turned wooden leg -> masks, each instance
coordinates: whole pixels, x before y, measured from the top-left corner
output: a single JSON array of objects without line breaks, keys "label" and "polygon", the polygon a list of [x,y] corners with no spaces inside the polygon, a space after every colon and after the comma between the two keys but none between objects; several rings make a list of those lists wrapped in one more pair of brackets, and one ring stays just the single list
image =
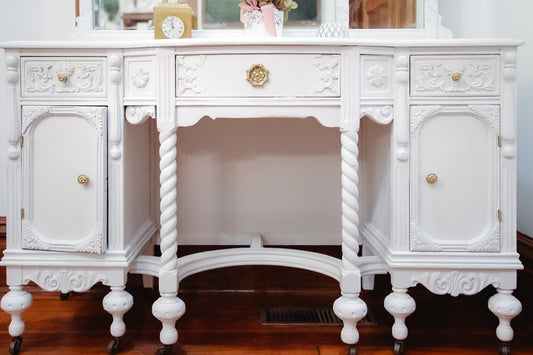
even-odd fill
[{"label": "turned wooden leg", "polygon": [[408,329],[405,323],[405,319],[415,311],[416,307],[415,300],[407,293],[407,289],[393,288],[393,292],[386,297],[384,301],[384,307],[394,318],[395,322],[392,328],[392,334],[396,341],[394,347],[394,355],[403,353],[403,341],[408,337]]},{"label": "turned wooden leg", "polygon": [[509,342],[513,339],[514,333],[510,323],[512,319],[518,315],[522,311],[522,306],[519,300],[512,295],[513,290],[497,289],[498,293],[489,298],[488,304],[489,310],[499,318],[499,324],[496,330],[496,334],[499,340],[502,342],[500,346],[500,352],[502,355],[506,355],[510,354],[510,349]]},{"label": "turned wooden leg", "polygon": [[10,291],[2,297],[0,307],[7,313],[11,315],[11,321],[9,327],[9,333],[13,338],[9,348],[10,353],[15,355],[19,353],[22,340],[22,335],[25,329],[25,325],[21,317],[22,313],[32,305],[32,298],[31,294],[23,290],[23,286],[10,286]]},{"label": "turned wooden leg", "polygon": [[161,217],[161,228],[160,232],[161,242],[161,265],[159,275],[159,284],[160,298],[153,304],[152,313],[162,324],[162,329],[160,333],[160,340],[163,345],[158,351],[161,355],[170,353],[171,346],[178,341],[178,333],[175,326],[176,321],[185,313],[185,303],[177,297],[178,285],[177,233],[177,190],[176,186],[177,180],[176,144],[177,140],[176,129],[160,133],[160,191],[161,201],[160,205]]},{"label": "turned wooden leg", "polygon": [[114,339],[108,344],[108,350],[110,354],[114,354],[118,352],[122,341],[122,338],[126,330],[126,326],[123,320],[123,317],[126,312],[130,310],[133,305],[133,297],[123,289],[126,287],[111,287],[111,291],[103,298],[103,308],[112,315],[113,319],[112,323],[110,327],[110,332]]},{"label": "turned wooden leg", "polygon": [[[361,278],[357,254],[359,246],[358,215],[358,198],[359,194],[358,187],[358,150],[357,146],[358,136],[356,131],[341,133],[342,181],[342,254],[340,286],[342,296],[335,301],[333,308],[336,315],[342,320],[344,325],[341,334],[341,340],[347,344],[356,344],[359,340],[359,333],[357,329],[357,322],[364,318],[367,313],[367,306],[359,297],[361,289]],[[350,352],[355,352],[355,348],[351,347]]]}]

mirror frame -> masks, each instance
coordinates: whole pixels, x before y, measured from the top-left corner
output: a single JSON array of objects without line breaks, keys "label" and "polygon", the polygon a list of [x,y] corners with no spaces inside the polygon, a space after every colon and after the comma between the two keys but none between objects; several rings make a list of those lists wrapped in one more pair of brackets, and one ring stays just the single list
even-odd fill
[{"label": "mirror frame", "polygon": [[[368,39],[422,39],[451,38],[453,33],[441,25],[441,17],[438,11],[438,0],[424,0],[424,24],[423,28],[403,29],[349,29],[349,38]],[[153,39],[153,30],[93,30],[93,0],[77,0],[77,8],[80,14],[76,19],[76,25],[69,36],[69,40],[148,40]],[[211,37],[243,37],[244,30],[194,30],[192,38]],[[349,23],[349,0],[329,0],[335,3],[335,22],[346,28]],[[316,37],[317,29],[285,29],[283,37]],[[328,0],[323,0],[326,4]]]}]

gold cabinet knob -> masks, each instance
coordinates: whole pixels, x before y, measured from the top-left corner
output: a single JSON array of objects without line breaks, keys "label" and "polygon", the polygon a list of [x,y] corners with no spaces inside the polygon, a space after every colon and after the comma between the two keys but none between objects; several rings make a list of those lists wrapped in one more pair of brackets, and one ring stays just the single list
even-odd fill
[{"label": "gold cabinet knob", "polygon": [[431,173],[426,176],[426,182],[429,184],[434,184],[438,179],[437,175],[435,173]]},{"label": "gold cabinet knob", "polygon": [[84,174],[80,174],[77,178],[77,181],[79,184],[87,186],[89,183],[89,178],[88,176]]},{"label": "gold cabinet knob", "polygon": [[462,76],[462,74],[460,73],[456,73],[452,74],[452,80],[456,82],[461,80]]},{"label": "gold cabinet knob", "polygon": [[255,64],[247,70],[247,80],[252,86],[257,87],[262,87],[266,83],[269,81],[269,71],[263,65],[259,64]]},{"label": "gold cabinet knob", "polygon": [[64,83],[66,83],[68,79],[68,76],[65,74],[58,74],[57,77],[58,81]]}]

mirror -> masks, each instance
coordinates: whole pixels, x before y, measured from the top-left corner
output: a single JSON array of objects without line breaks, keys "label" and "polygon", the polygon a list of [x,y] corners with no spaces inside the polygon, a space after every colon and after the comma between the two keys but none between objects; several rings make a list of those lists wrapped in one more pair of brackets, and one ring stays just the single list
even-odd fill
[{"label": "mirror", "polygon": [[[423,26],[423,0],[349,0],[349,27],[353,29],[388,28],[415,28]],[[94,22],[94,29],[101,30],[142,30],[151,29],[153,16],[152,9],[160,0],[93,0]],[[240,0],[187,0],[198,18],[198,29],[238,29],[242,27],[239,16],[238,7]],[[297,8],[291,11],[285,26],[296,28],[317,28],[322,22],[334,22],[333,19],[327,19],[327,7],[335,7],[334,2],[326,0],[299,0]]]},{"label": "mirror", "polygon": [[[291,11],[284,25],[283,36],[315,37],[318,29],[322,24],[335,22],[350,27],[349,37],[366,38],[383,38],[387,39],[402,38],[451,38],[451,32],[441,26],[438,10],[438,0],[295,0],[299,7]],[[152,7],[161,0],[76,0],[78,10],[77,25],[72,34],[70,39],[153,39],[152,18]],[[241,36],[243,26],[239,19],[239,0],[187,0],[197,16],[197,29],[192,33],[194,37]]]}]

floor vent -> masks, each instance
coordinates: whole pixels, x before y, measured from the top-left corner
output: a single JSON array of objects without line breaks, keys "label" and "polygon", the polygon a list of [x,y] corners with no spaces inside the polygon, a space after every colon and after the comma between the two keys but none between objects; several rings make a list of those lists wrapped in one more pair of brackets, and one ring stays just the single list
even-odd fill
[{"label": "floor vent", "polygon": [[[341,325],[342,321],[335,315],[332,309],[320,308],[267,308],[261,310],[261,324],[264,325]],[[370,312],[357,325],[377,325],[376,321]]]}]

